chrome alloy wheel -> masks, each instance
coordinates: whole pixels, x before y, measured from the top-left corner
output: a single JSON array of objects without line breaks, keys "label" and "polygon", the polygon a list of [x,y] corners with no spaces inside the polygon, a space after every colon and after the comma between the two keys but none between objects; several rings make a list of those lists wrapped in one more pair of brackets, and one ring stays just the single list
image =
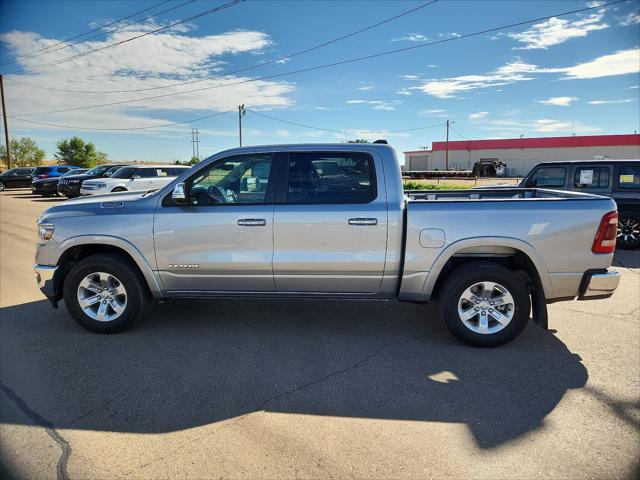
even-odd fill
[{"label": "chrome alloy wheel", "polygon": [[94,320],[105,322],[116,320],[125,311],[127,303],[127,293],[123,284],[114,276],[104,272],[96,272],[88,275],[80,282],[77,291],[77,296],[78,302],[84,313]]},{"label": "chrome alloy wheel", "polygon": [[458,302],[458,312],[460,319],[469,330],[481,334],[493,334],[502,330],[509,324],[513,317],[515,308],[513,297],[505,287],[496,283],[485,281],[472,285],[463,292]]}]

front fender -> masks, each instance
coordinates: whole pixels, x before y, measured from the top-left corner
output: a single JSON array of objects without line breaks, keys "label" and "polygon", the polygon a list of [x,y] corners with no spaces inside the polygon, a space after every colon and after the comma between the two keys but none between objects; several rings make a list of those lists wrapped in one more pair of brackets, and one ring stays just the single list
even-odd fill
[{"label": "front fender", "polygon": [[58,244],[55,252],[50,259],[50,265],[57,265],[64,254],[74,247],[85,245],[98,245],[103,246],[108,245],[122,250],[131,257],[138,267],[143,275],[148,285],[151,292],[154,296],[161,296],[162,292],[158,279],[154,273],[153,269],[145,257],[135,245],[121,238],[107,235],[82,235],[69,238]]}]

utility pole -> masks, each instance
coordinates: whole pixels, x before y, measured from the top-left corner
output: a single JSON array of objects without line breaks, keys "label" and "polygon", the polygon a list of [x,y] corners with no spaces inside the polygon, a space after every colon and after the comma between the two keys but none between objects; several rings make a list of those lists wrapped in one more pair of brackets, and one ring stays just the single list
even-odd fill
[{"label": "utility pole", "polygon": [[1,102],[3,113],[3,117],[5,136],[6,149],[7,161],[7,168],[10,169],[11,167],[11,155],[9,135],[8,126],[6,105],[5,104],[5,98],[3,82],[3,77],[4,76],[0,75],[0,90]]},{"label": "utility pole", "polygon": [[446,139],[445,160],[445,171],[449,171],[449,160],[448,162],[449,156],[449,132],[450,124],[455,123],[455,122],[447,120],[446,123]]},{"label": "utility pole", "polygon": [[245,112],[244,104],[238,106],[238,110],[239,130],[239,146],[242,146],[242,117],[245,116],[246,110]]},{"label": "utility pole", "polygon": [[200,160],[199,155],[199,144],[198,133],[199,133],[197,128],[193,128],[191,134],[192,132],[192,158],[194,157],[198,159],[198,161]]}]

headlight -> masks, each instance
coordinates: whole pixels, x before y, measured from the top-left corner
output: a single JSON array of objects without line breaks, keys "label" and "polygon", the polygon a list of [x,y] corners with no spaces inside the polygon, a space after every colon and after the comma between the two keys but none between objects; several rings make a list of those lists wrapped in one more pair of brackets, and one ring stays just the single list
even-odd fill
[{"label": "headlight", "polygon": [[52,237],[55,229],[55,225],[48,223],[38,223],[38,227],[39,235],[40,239],[47,241]]}]

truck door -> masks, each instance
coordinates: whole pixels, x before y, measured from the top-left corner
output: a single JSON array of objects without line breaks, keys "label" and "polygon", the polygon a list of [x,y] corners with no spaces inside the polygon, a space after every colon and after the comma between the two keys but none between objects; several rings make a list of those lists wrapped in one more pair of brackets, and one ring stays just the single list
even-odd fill
[{"label": "truck door", "polygon": [[189,203],[181,207],[172,202],[170,193],[163,200],[156,213],[154,225],[154,234],[157,268],[165,289],[169,291],[214,292],[274,292],[272,263],[273,249],[273,219],[275,188],[270,178],[273,174],[274,159],[272,154],[246,154],[221,159],[201,168],[184,183]]},{"label": "truck door", "polygon": [[273,260],[276,292],[349,293],[376,293],[380,288],[384,271],[387,235],[387,211],[385,187],[381,159],[378,153],[338,152],[291,152],[285,160],[284,171],[278,180],[277,200],[274,217],[274,255]]}]

